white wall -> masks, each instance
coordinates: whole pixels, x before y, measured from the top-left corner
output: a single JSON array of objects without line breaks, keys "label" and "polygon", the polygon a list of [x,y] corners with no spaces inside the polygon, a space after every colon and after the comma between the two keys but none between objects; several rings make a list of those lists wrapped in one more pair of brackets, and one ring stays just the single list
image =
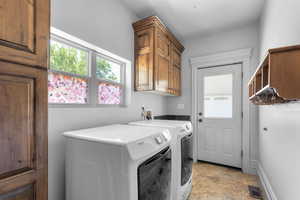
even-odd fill
[{"label": "white wall", "polygon": [[[217,33],[204,36],[188,38],[184,40],[183,44],[185,48],[182,58],[182,96],[178,97],[168,97],[168,108],[167,110],[169,114],[191,114],[191,107],[192,109],[191,100],[191,80],[191,70],[189,62],[190,58],[222,52],[230,51],[245,48],[253,48],[253,58],[251,61],[252,70],[254,70],[257,64],[258,48],[258,23],[254,23],[242,27]],[[177,109],[177,104],[180,103],[186,104],[184,109]]]},{"label": "white wall", "polygon": [[[207,55],[216,53],[229,51],[246,48],[253,48],[253,53],[251,61],[251,67],[250,71],[253,72],[258,64],[259,46],[259,36],[258,23],[252,23],[238,28],[204,36],[189,38],[184,41],[185,50],[182,58],[182,97],[167,97],[167,110],[168,114],[176,114],[191,115],[192,103],[192,91],[191,68],[189,63],[189,59],[193,57],[197,57],[203,55]],[[250,138],[251,142],[250,147],[250,153],[251,167],[255,169],[256,161],[258,156],[257,125],[257,114],[255,106],[251,105],[251,110],[250,115],[254,116],[255,120],[251,121],[250,126],[251,127],[250,134]],[[184,109],[177,109],[177,104],[184,104]]]},{"label": "white wall", "polygon": [[[259,107],[260,124],[259,135],[259,151],[260,163],[265,172],[268,179],[278,200],[293,200],[300,199],[300,193],[299,189],[300,183],[300,112],[300,102],[280,105],[264,106]],[[267,48],[280,47],[280,46],[300,44],[300,0],[267,0],[267,2],[261,22],[261,56],[265,55]],[[268,131],[264,132],[262,127],[267,127]]]},{"label": "white wall", "polygon": [[[127,59],[133,61],[134,46],[133,41],[133,32],[131,23],[137,20],[136,16],[134,15],[117,0],[52,0],[52,26],[100,47]],[[64,200],[64,139],[61,134],[67,130],[78,129],[114,123],[128,122],[128,121],[140,119],[141,106],[143,105],[153,110],[154,114],[166,114],[165,103],[165,98],[157,95],[151,94],[133,93],[131,104],[125,108],[49,108],[49,200]]]}]

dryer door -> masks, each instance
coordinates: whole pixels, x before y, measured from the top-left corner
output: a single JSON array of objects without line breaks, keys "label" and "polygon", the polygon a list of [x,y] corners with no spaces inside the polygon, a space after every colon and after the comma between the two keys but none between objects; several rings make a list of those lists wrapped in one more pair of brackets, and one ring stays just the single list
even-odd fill
[{"label": "dryer door", "polygon": [[191,176],[192,172],[193,156],[193,147],[192,132],[191,134],[186,136],[181,139],[181,184],[182,186],[186,184],[189,180]]},{"label": "dryer door", "polygon": [[138,200],[170,200],[171,172],[171,150],[168,146],[167,148],[163,150],[141,164],[138,168]]}]

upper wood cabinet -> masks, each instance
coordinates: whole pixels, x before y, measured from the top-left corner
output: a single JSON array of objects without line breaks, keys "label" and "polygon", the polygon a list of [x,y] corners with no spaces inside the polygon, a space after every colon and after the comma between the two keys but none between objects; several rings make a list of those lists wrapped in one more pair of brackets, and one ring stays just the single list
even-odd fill
[{"label": "upper wood cabinet", "polygon": [[0,59],[23,64],[42,67],[47,67],[47,54],[50,24],[49,19],[49,0],[1,0],[0,3]]},{"label": "upper wood cabinet", "polygon": [[266,105],[280,103],[285,103],[294,100],[300,100],[300,45],[296,46],[292,46],[272,49],[268,50],[268,52],[264,60],[259,66],[254,74],[250,80],[248,84],[249,88],[249,98],[252,103],[259,105]]},{"label": "upper wood cabinet", "polygon": [[134,23],[133,25],[135,33],[135,91],[149,91],[165,95],[173,95],[177,96],[181,95],[181,53],[183,52],[184,48],[172,34],[155,15]]}]

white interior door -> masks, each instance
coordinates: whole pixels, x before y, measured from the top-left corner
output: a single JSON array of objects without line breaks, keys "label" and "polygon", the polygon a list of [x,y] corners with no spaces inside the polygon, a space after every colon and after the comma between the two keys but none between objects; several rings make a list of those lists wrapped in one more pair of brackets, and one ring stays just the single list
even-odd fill
[{"label": "white interior door", "polygon": [[197,130],[198,138],[197,145],[198,143],[198,160],[207,161],[232,166],[241,168],[242,132],[241,124],[242,120],[241,100],[242,98],[242,79],[241,64],[233,64],[224,66],[198,69],[197,74],[198,81],[197,90],[198,126]]}]

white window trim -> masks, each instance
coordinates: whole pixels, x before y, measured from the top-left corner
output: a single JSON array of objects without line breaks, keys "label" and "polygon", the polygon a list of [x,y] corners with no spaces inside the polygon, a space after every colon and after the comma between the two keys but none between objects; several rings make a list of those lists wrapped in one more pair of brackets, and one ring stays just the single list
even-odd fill
[{"label": "white window trim", "polygon": [[[52,37],[56,40],[61,41],[71,46],[76,47],[85,50],[93,52],[89,52],[89,74],[86,76],[80,76],[53,70],[49,69],[51,71],[73,76],[76,77],[89,77],[88,84],[89,89],[88,92],[88,102],[85,104],[75,104],[77,103],[67,104],[69,103],[64,104],[50,103],[48,104],[50,108],[57,108],[80,107],[125,107],[129,105],[131,101],[132,91],[131,77],[132,71],[131,61],[128,60],[110,52],[94,45],[78,38],[60,30],[53,27],[51,27],[51,39]],[[121,79],[120,83],[115,82],[107,80],[103,80],[96,78],[95,67],[91,67],[95,65],[95,58],[92,57],[97,55],[110,60],[114,62],[122,64],[121,69]],[[106,82],[121,85],[122,87],[122,95],[121,104],[115,105],[117,104],[97,104],[98,99],[97,84],[95,83],[100,82]]]}]

